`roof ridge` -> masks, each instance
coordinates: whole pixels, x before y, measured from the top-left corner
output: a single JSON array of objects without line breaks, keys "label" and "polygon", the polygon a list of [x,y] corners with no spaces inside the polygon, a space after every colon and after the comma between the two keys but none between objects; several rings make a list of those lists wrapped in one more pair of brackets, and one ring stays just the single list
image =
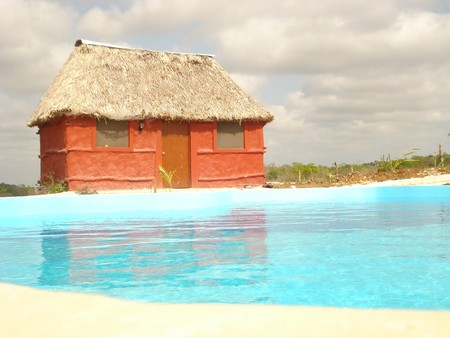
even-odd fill
[{"label": "roof ridge", "polygon": [[198,56],[214,58],[215,56],[214,54],[196,53],[177,52],[169,51],[157,51],[140,48],[122,46],[106,43],[89,40],[83,39],[78,39],[77,41],[76,39],[74,46],[78,47],[84,44],[85,45],[89,45],[106,47],[110,48],[125,49],[139,51],[155,52],[159,52],[171,54],[183,55],[187,55]]}]

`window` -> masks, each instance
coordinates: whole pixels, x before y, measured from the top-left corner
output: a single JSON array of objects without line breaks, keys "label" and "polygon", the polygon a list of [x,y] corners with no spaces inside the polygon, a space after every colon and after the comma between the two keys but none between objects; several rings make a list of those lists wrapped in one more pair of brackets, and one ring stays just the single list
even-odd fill
[{"label": "window", "polygon": [[233,148],[244,149],[244,129],[243,125],[237,122],[233,122],[224,121],[220,122],[217,122],[217,148]]},{"label": "window", "polygon": [[97,120],[96,137],[96,147],[128,147],[128,121],[101,120]]}]

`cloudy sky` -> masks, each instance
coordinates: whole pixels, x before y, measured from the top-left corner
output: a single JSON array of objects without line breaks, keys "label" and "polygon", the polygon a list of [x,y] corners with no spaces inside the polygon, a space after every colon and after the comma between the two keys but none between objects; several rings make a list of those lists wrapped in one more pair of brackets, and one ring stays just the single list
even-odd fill
[{"label": "cloudy sky", "polygon": [[322,164],[371,162],[389,154],[394,158],[413,146],[419,148],[418,155],[434,154],[441,142],[445,152],[450,152],[450,56],[450,0],[227,0],[98,0],[0,0],[0,118],[0,182],[35,184],[39,176],[39,141],[36,128],[27,128],[26,122],[59,69],[72,51],[75,40],[79,38],[148,49],[215,54],[218,61],[244,89],[275,115],[276,120],[265,127],[266,163],[287,164],[295,162]]}]

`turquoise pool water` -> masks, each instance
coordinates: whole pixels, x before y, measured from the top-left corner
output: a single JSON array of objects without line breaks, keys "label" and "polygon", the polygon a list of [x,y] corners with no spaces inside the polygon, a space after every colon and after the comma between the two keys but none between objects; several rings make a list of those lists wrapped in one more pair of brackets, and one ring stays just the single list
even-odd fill
[{"label": "turquoise pool water", "polygon": [[150,302],[249,303],[331,306],[364,308],[450,309],[450,187],[390,187],[289,190],[257,190],[205,192],[183,192],[141,195],[48,196],[0,199],[1,224],[0,229],[0,281],[47,289],[99,293],[127,299]]}]

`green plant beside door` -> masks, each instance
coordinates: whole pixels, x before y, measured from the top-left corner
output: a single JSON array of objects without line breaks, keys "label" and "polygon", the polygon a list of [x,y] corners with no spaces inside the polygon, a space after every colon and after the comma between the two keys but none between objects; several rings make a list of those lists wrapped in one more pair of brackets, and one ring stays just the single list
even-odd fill
[{"label": "green plant beside door", "polygon": [[168,171],[164,168],[161,166],[159,166],[159,172],[169,188],[170,191],[172,188],[172,181],[176,170]]}]

